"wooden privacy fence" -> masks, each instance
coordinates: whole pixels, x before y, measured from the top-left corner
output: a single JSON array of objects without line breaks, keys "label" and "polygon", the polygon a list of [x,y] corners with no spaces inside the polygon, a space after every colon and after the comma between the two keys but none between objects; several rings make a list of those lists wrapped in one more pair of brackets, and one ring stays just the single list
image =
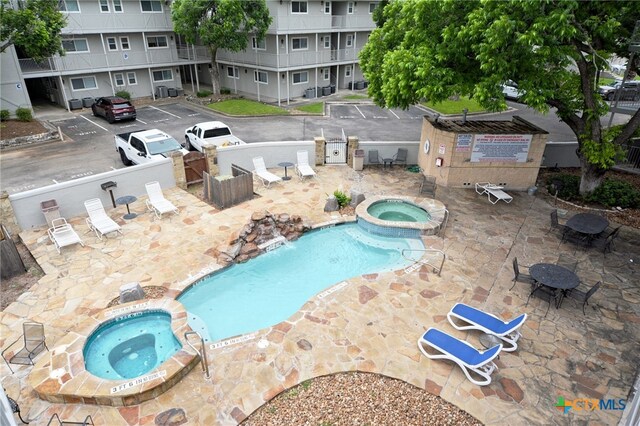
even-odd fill
[{"label": "wooden privacy fence", "polygon": [[206,159],[204,154],[197,151],[186,154],[183,158],[185,171],[186,183],[188,185],[203,182],[203,174],[208,171]]},{"label": "wooden privacy fence", "polygon": [[253,176],[251,172],[236,165],[231,165],[232,176],[221,176],[213,177],[204,171],[204,198],[219,208],[226,208],[240,203],[253,198]]}]

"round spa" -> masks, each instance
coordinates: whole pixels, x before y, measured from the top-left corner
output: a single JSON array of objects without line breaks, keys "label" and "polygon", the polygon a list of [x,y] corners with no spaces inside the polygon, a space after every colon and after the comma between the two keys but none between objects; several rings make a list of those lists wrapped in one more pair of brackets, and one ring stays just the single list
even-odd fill
[{"label": "round spa", "polygon": [[107,379],[128,379],[138,377],[154,369],[164,362],[183,347],[173,333],[171,326],[171,316],[168,312],[156,310],[135,313],[109,320],[98,327],[87,339],[83,352],[86,370],[96,376]]},{"label": "round spa", "polygon": [[367,212],[372,216],[382,220],[389,221],[414,222],[428,222],[431,218],[430,214],[423,208],[413,203],[403,200],[387,199],[374,202],[367,208]]}]

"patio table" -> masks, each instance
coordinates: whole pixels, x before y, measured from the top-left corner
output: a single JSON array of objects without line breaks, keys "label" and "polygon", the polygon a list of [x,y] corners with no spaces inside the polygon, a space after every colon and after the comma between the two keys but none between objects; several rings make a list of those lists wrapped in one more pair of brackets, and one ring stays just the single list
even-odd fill
[{"label": "patio table", "polygon": [[606,217],[590,213],[578,213],[567,220],[566,227],[576,232],[585,236],[588,244],[590,244],[594,237],[595,237],[606,229],[609,224],[609,222]]},{"label": "patio table", "polygon": [[[579,277],[572,271],[560,265],[545,263],[539,263],[531,266],[530,265],[529,272],[532,278],[539,284],[562,292],[563,296],[567,291],[577,287],[580,283]],[[557,305],[558,308],[561,304],[562,298]],[[531,294],[532,294],[537,290],[534,289]]]}]

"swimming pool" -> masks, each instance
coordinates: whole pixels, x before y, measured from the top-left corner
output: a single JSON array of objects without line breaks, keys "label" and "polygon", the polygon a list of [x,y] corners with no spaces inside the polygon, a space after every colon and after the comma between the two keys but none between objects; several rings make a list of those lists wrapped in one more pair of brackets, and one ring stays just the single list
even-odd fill
[{"label": "swimming pool", "polygon": [[389,221],[414,222],[428,222],[431,218],[430,214],[422,208],[412,203],[402,200],[388,199],[375,202],[368,207],[367,211],[370,215],[382,220]]},{"label": "swimming pool", "polygon": [[351,223],[309,232],[299,239],[244,263],[235,265],[213,274],[194,284],[177,298],[184,305],[189,314],[189,325],[208,341],[214,341],[258,330],[284,321],[297,311],[310,298],[324,289],[345,279],[368,273],[401,269],[412,263],[401,255],[403,249],[425,248],[420,239],[392,238],[369,234],[358,225]]},{"label": "swimming pool", "polygon": [[99,377],[107,379],[126,379],[138,377],[152,370],[176,353],[182,346],[173,333],[171,326],[171,314],[161,311],[145,311],[113,319],[102,324],[88,338],[83,351],[86,370]]}]

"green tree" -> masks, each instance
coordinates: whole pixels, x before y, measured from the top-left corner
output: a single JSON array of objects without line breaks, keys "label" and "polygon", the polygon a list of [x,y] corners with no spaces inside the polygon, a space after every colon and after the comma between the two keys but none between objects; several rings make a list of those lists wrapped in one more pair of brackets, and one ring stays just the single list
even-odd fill
[{"label": "green tree", "polygon": [[[640,125],[640,111],[635,113],[621,131],[612,132],[602,126],[600,119],[608,110],[608,105],[597,95],[599,72],[607,69],[610,56],[629,57],[629,45],[635,22],[640,19],[640,1],[608,1],[496,0],[406,0],[390,2],[376,21],[383,24],[374,30],[360,55],[362,69],[369,82],[369,91],[376,103],[382,106],[405,108],[424,99],[434,102],[442,101],[455,94],[468,95],[490,110],[498,111],[506,108],[500,85],[509,79],[517,82],[519,89],[526,91],[520,100],[541,113],[554,108],[558,117],[570,127],[577,137],[582,171],[580,190],[582,194],[590,193],[601,184],[607,169],[613,166],[620,147]],[[634,59],[632,66],[636,72],[640,62]]]},{"label": "green tree", "polygon": [[66,19],[58,8],[58,2],[49,0],[28,0],[18,3],[18,9],[13,9],[7,0],[0,0],[0,54],[12,45],[20,46],[29,57],[38,60],[57,54],[64,55],[62,47],[60,33],[66,24]]},{"label": "green tree", "polygon": [[175,32],[184,36],[189,43],[198,43],[208,46],[212,60],[211,75],[214,94],[220,94],[219,72],[216,59],[218,49],[226,49],[236,52],[246,49],[249,42],[249,34],[260,40],[264,39],[267,30],[272,21],[268,9],[264,0],[175,0],[172,4],[172,17]]}]

